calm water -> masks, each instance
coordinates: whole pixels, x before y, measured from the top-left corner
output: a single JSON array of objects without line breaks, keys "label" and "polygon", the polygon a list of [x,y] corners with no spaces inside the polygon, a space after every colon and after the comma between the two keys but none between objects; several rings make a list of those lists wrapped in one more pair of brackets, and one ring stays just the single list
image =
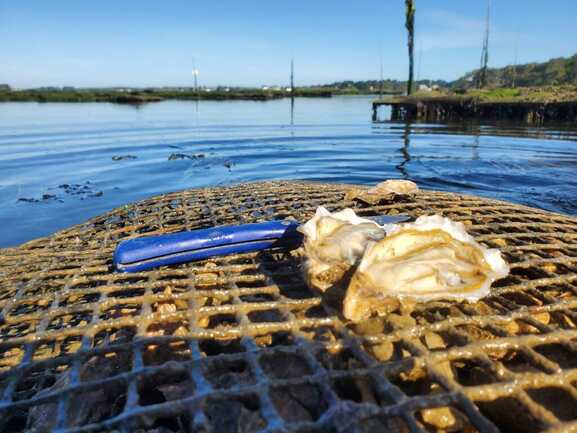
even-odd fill
[{"label": "calm water", "polygon": [[[469,193],[504,199],[565,213],[577,214],[577,132],[559,128],[546,129],[489,125],[409,125],[386,122],[371,124],[370,97],[338,97],[330,99],[296,99],[292,119],[290,100],[263,102],[162,102],[137,108],[110,104],[61,104],[3,103],[0,107],[0,246],[15,245],[36,237],[47,235],[123,204],[161,193],[193,187],[224,185],[244,181],[272,179],[302,179],[370,184],[389,178],[406,178],[416,181],[421,187]],[[112,160],[120,155],[132,158]]]}]

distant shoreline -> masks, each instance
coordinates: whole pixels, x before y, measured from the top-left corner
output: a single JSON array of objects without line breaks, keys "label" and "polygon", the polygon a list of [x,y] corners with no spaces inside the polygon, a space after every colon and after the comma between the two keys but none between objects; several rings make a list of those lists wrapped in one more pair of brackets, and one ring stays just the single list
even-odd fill
[{"label": "distant shoreline", "polygon": [[137,90],[133,89],[127,90],[105,89],[40,89],[18,90],[0,90],[0,102],[68,102],[72,103],[93,102],[101,102],[136,105],[169,100],[200,100],[223,101],[227,100],[264,101],[295,97],[304,97],[325,98],[340,95],[376,95],[376,93],[355,92],[345,91],[338,89],[314,88],[296,88],[293,95],[291,90],[237,89],[208,91],[204,89],[195,90],[191,89],[176,90],[150,89]]},{"label": "distant shoreline", "polygon": [[[171,100],[241,100],[264,101],[291,97],[291,91],[240,90],[220,91],[201,91],[187,90],[183,91],[161,90],[132,90],[128,91],[110,90],[16,90],[0,91],[0,102],[103,102],[125,104],[141,104]],[[306,89],[296,89],[294,97],[331,97],[334,93],[328,90]]]}]

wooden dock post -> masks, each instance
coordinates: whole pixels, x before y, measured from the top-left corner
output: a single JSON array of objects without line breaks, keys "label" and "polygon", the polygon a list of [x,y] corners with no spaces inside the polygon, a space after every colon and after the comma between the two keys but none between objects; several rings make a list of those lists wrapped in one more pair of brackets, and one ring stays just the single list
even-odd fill
[{"label": "wooden dock post", "polygon": [[391,107],[391,115],[390,120],[397,121],[410,121],[414,120],[433,121],[458,121],[475,119],[480,120],[506,120],[519,121],[531,124],[543,124],[547,122],[577,122],[577,101],[565,101],[544,103],[523,101],[517,102],[486,102],[471,98],[424,98],[406,97],[391,101],[374,100],[372,104],[373,110],[372,117],[374,122],[378,120],[378,110],[381,105],[387,105]]}]

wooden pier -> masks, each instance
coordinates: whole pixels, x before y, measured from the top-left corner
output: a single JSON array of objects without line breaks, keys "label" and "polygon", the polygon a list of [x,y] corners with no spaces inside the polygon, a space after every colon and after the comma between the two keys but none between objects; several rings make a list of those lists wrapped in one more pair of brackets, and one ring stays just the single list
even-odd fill
[{"label": "wooden pier", "polygon": [[452,97],[405,97],[385,100],[377,100],[373,102],[373,122],[378,120],[378,109],[382,106],[391,106],[391,120],[453,121],[470,120],[506,120],[519,121],[532,124],[541,124],[553,122],[566,122],[577,123],[577,101],[549,102],[497,102],[481,101],[476,98]]}]

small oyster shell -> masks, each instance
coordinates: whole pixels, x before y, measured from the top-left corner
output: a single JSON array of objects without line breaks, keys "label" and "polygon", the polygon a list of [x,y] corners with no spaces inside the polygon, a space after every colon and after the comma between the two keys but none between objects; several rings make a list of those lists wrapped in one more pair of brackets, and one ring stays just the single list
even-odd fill
[{"label": "small oyster shell", "polygon": [[324,291],[343,279],[345,275],[358,261],[362,256],[369,241],[376,241],[382,239],[385,235],[384,228],[370,220],[358,217],[352,209],[346,209],[333,213],[321,206],[317,210],[315,216],[298,229],[305,235],[304,248],[306,259],[304,265],[305,274],[309,286]]},{"label": "small oyster shell", "polygon": [[417,193],[419,189],[416,183],[408,180],[391,179],[380,183],[373,187],[368,190],[369,193],[380,194],[394,194],[405,195]]},{"label": "small oyster shell", "polygon": [[411,303],[442,299],[462,301],[475,301],[487,295],[493,281],[509,274],[509,268],[501,256],[499,250],[486,248],[475,241],[473,237],[466,233],[464,225],[436,215],[419,217],[414,223],[397,225],[387,228],[387,237],[378,242],[369,244],[361,261],[350,282],[344,302],[344,316],[351,320],[357,321],[367,318],[374,312],[383,315],[399,307],[399,303]]},{"label": "small oyster shell", "polygon": [[382,200],[390,198],[395,195],[409,195],[417,193],[419,189],[416,183],[407,180],[391,179],[380,183],[367,190],[354,190],[350,191],[345,195],[345,199],[350,200],[358,200],[372,205],[376,204]]}]

